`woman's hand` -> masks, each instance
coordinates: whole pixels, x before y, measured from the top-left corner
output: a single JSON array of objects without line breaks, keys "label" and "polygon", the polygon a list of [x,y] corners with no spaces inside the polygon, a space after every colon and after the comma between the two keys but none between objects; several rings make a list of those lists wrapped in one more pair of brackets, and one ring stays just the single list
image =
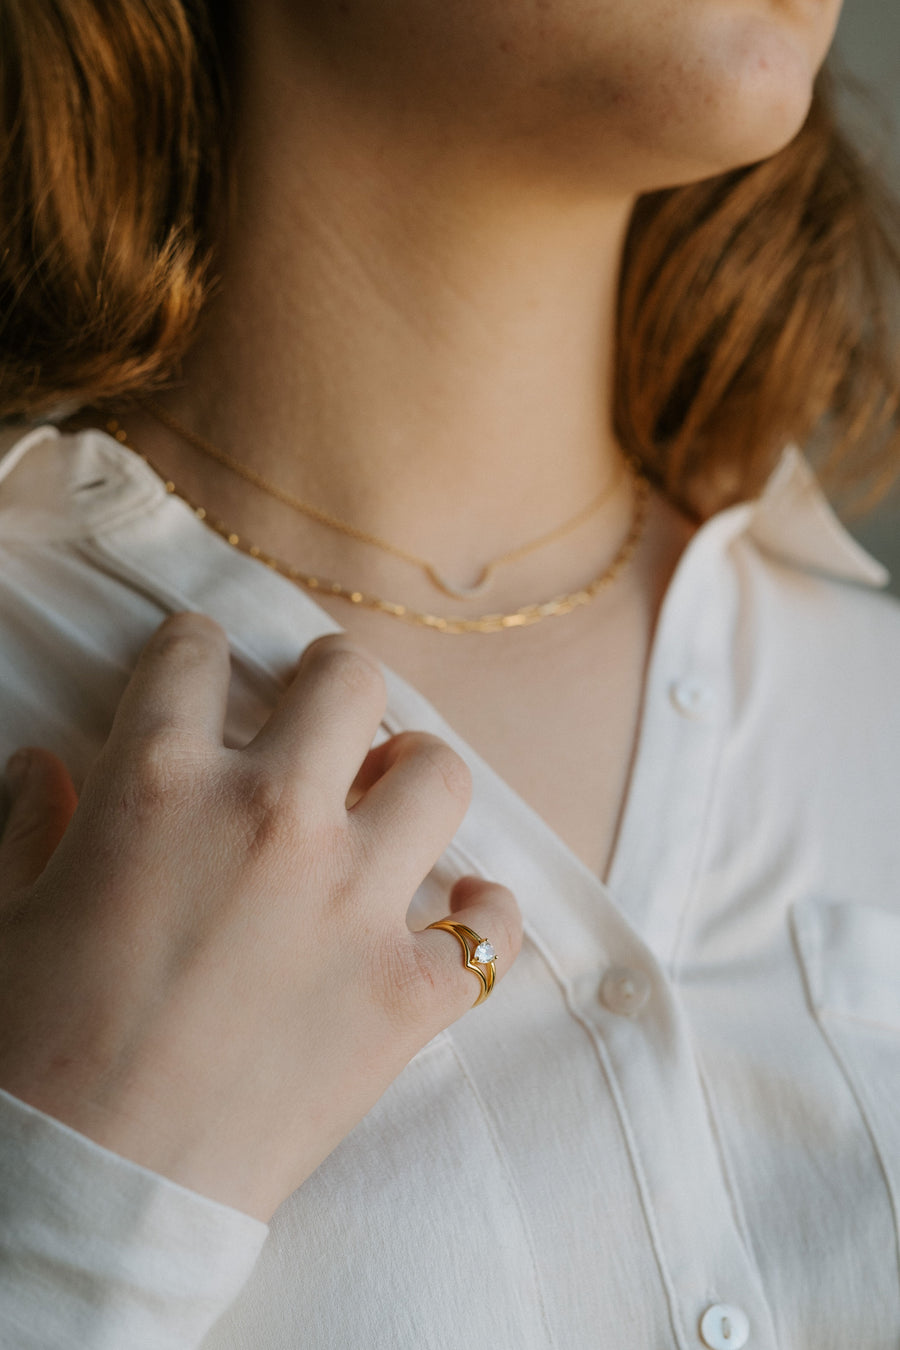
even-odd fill
[{"label": "woman's hand", "polygon": [[[204,616],[183,613],[167,620],[146,646],[123,697],[108,741],[88,776],[79,803],[61,761],[44,751],[30,751],[0,847],[0,1086],[107,1147],[204,1194],[266,1219],[359,1121],[419,1048],[472,1005],[479,991],[452,933],[409,931],[404,918],[412,894],[452,838],[471,795],[468,770],[443,741],[408,732],[369,750],[384,709],[385,685],[375,662],[341,635],[316,641],[306,650],[292,684],[257,737],[240,752],[222,746],[230,661],[224,631]],[[450,903],[455,915],[494,943],[500,976],[517,954],[522,934],[517,906],[506,889],[469,877],[455,887]]]}]

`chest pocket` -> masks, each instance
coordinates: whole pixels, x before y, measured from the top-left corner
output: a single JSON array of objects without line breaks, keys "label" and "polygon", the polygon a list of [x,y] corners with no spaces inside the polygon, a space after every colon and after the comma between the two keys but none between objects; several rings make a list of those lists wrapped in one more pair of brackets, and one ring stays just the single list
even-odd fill
[{"label": "chest pocket", "polygon": [[858,1103],[879,1156],[890,1193],[900,1244],[900,913],[867,904],[809,900],[794,906],[793,925],[810,1001],[823,1032],[841,1066]]}]

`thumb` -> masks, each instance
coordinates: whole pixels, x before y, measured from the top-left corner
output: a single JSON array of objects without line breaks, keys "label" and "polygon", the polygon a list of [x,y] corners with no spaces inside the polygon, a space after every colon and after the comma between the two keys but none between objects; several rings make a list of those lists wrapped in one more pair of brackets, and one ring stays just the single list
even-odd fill
[{"label": "thumb", "polygon": [[10,807],[0,839],[0,888],[4,902],[33,884],[43,870],[64,834],[77,804],[77,794],[67,769],[58,757],[43,749],[18,750],[6,765],[6,786]]}]

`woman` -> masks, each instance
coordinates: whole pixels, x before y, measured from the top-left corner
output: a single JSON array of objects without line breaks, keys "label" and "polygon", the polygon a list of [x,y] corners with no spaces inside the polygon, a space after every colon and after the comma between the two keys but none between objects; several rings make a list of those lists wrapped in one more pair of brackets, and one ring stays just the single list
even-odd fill
[{"label": "woman", "polygon": [[4,415],[55,420],[11,439],[0,473],[4,745],[37,747],[10,762],[2,951],[3,1339],[16,1347],[621,1347],[889,1347],[900,1327],[896,771],[900,729],[893,692],[900,629],[881,569],[843,533],[792,439],[823,431],[858,455],[888,427],[895,387],[878,300],[891,246],[814,89],[839,6],[742,0],[506,3],[258,0],[234,5],[8,3],[2,12],[6,120]]}]

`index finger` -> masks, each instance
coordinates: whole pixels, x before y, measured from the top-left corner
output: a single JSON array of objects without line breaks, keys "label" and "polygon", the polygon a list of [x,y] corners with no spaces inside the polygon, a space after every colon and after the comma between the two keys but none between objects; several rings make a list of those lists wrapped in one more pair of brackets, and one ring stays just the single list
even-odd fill
[{"label": "index finger", "polygon": [[230,673],[228,641],[224,630],[208,616],[192,612],[183,612],[168,617],[145,645],[118,706],[110,736],[111,742],[126,737],[144,737],[167,732],[189,736],[201,736],[219,747],[223,745],[225,712]]}]

